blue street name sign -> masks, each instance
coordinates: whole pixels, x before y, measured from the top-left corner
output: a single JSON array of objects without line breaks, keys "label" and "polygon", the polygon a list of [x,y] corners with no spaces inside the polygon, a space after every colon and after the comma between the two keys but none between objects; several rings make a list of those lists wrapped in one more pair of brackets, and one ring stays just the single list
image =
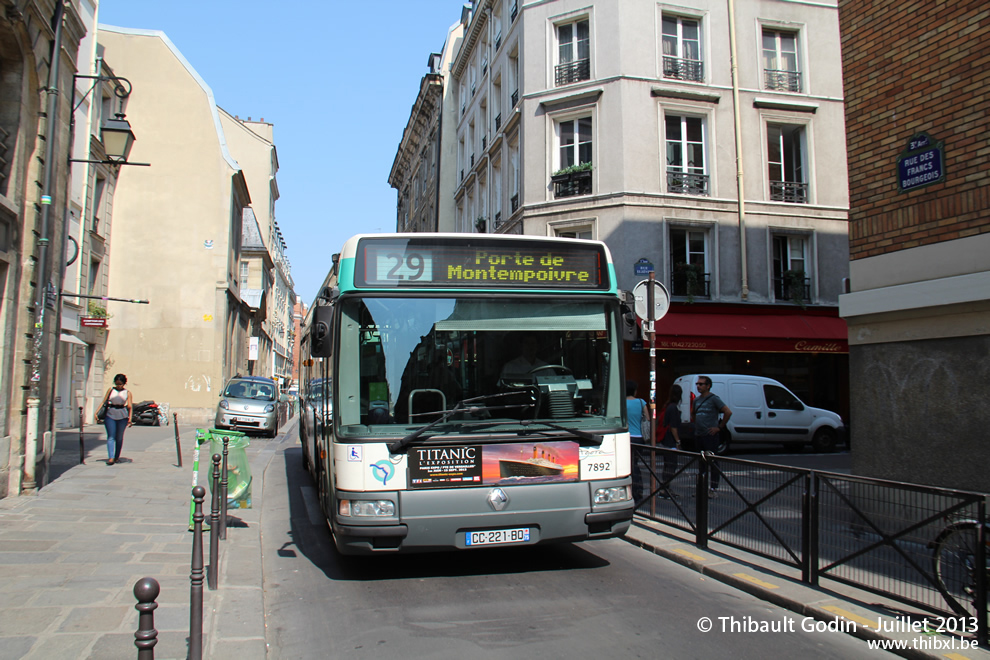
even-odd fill
[{"label": "blue street name sign", "polygon": [[638,276],[647,275],[654,270],[654,266],[650,261],[645,258],[642,258],[634,264],[635,274]]},{"label": "blue street name sign", "polygon": [[898,159],[898,186],[900,191],[905,192],[943,181],[945,177],[944,158],[944,143],[935,141],[926,133],[919,133],[908,140],[907,148]]}]

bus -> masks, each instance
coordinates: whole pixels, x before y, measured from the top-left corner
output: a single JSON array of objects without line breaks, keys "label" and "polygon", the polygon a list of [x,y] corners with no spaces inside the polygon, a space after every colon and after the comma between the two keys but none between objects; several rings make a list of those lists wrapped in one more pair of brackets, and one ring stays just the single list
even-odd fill
[{"label": "bus", "polygon": [[306,317],[301,346],[303,407],[315,413],[302,438],[303,464],[310,472],[337,548],[343,554],[431,551],[529,545],[607,538],[626,533],[634,513],[630,481],[630,441],[626,425],[620,307],[614,269],[607,247],[599,241],[521,236],[422,233],[358,235],[345,242]]}]

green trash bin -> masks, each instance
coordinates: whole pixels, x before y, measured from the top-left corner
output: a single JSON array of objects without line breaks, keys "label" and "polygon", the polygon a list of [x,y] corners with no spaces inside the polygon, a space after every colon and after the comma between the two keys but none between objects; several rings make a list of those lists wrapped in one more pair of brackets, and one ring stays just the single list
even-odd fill
[{"label": "green trash bin", "polygon": [[[246,434],[238,431],[214,429],[212,427],[209,431],[210,447],[209,456],[216,454],[223,456],[224,438],[228,438],[227,449],[227,477],[228,481],[227,498],[227,509],[247,509],[252,508],[251,490],[252,476],[246,450],[250,443]],[[209,462],[209,470],[212,474],[212,457]],[[212,489],[212,476],[207,480]]]}]

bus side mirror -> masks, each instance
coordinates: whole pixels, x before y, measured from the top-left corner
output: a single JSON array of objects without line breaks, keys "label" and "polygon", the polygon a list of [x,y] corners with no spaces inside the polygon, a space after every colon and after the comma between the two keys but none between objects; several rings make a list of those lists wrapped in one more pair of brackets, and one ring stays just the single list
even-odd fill
[{"label": "bus side mirror", "polygon": [[330,357],[332,348],[332,337],[331,332],[332,324],[333,306],[317,306],[314,311],[314,315],[312,323],[310,340],[311,354],[314,357]]}]

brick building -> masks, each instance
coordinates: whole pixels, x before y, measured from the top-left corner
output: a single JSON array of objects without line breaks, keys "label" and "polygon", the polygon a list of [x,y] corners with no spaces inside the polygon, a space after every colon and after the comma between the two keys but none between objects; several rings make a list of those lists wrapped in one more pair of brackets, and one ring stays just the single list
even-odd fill
[{"label": "brick building", "polygon": [[990,420],[985,394],[990,371],[990,117],[986,90],[990,85],[990,8],[984,0],[960,0],[950,3],[925,0],[839,0],[842,39],[850,186],[849,239],[851,256],[849,293],[840,297],[840,312],[849,325],[853,470],[859,474],[990,492],[990,473],[985,469],[990,452],[985,440]]}]

